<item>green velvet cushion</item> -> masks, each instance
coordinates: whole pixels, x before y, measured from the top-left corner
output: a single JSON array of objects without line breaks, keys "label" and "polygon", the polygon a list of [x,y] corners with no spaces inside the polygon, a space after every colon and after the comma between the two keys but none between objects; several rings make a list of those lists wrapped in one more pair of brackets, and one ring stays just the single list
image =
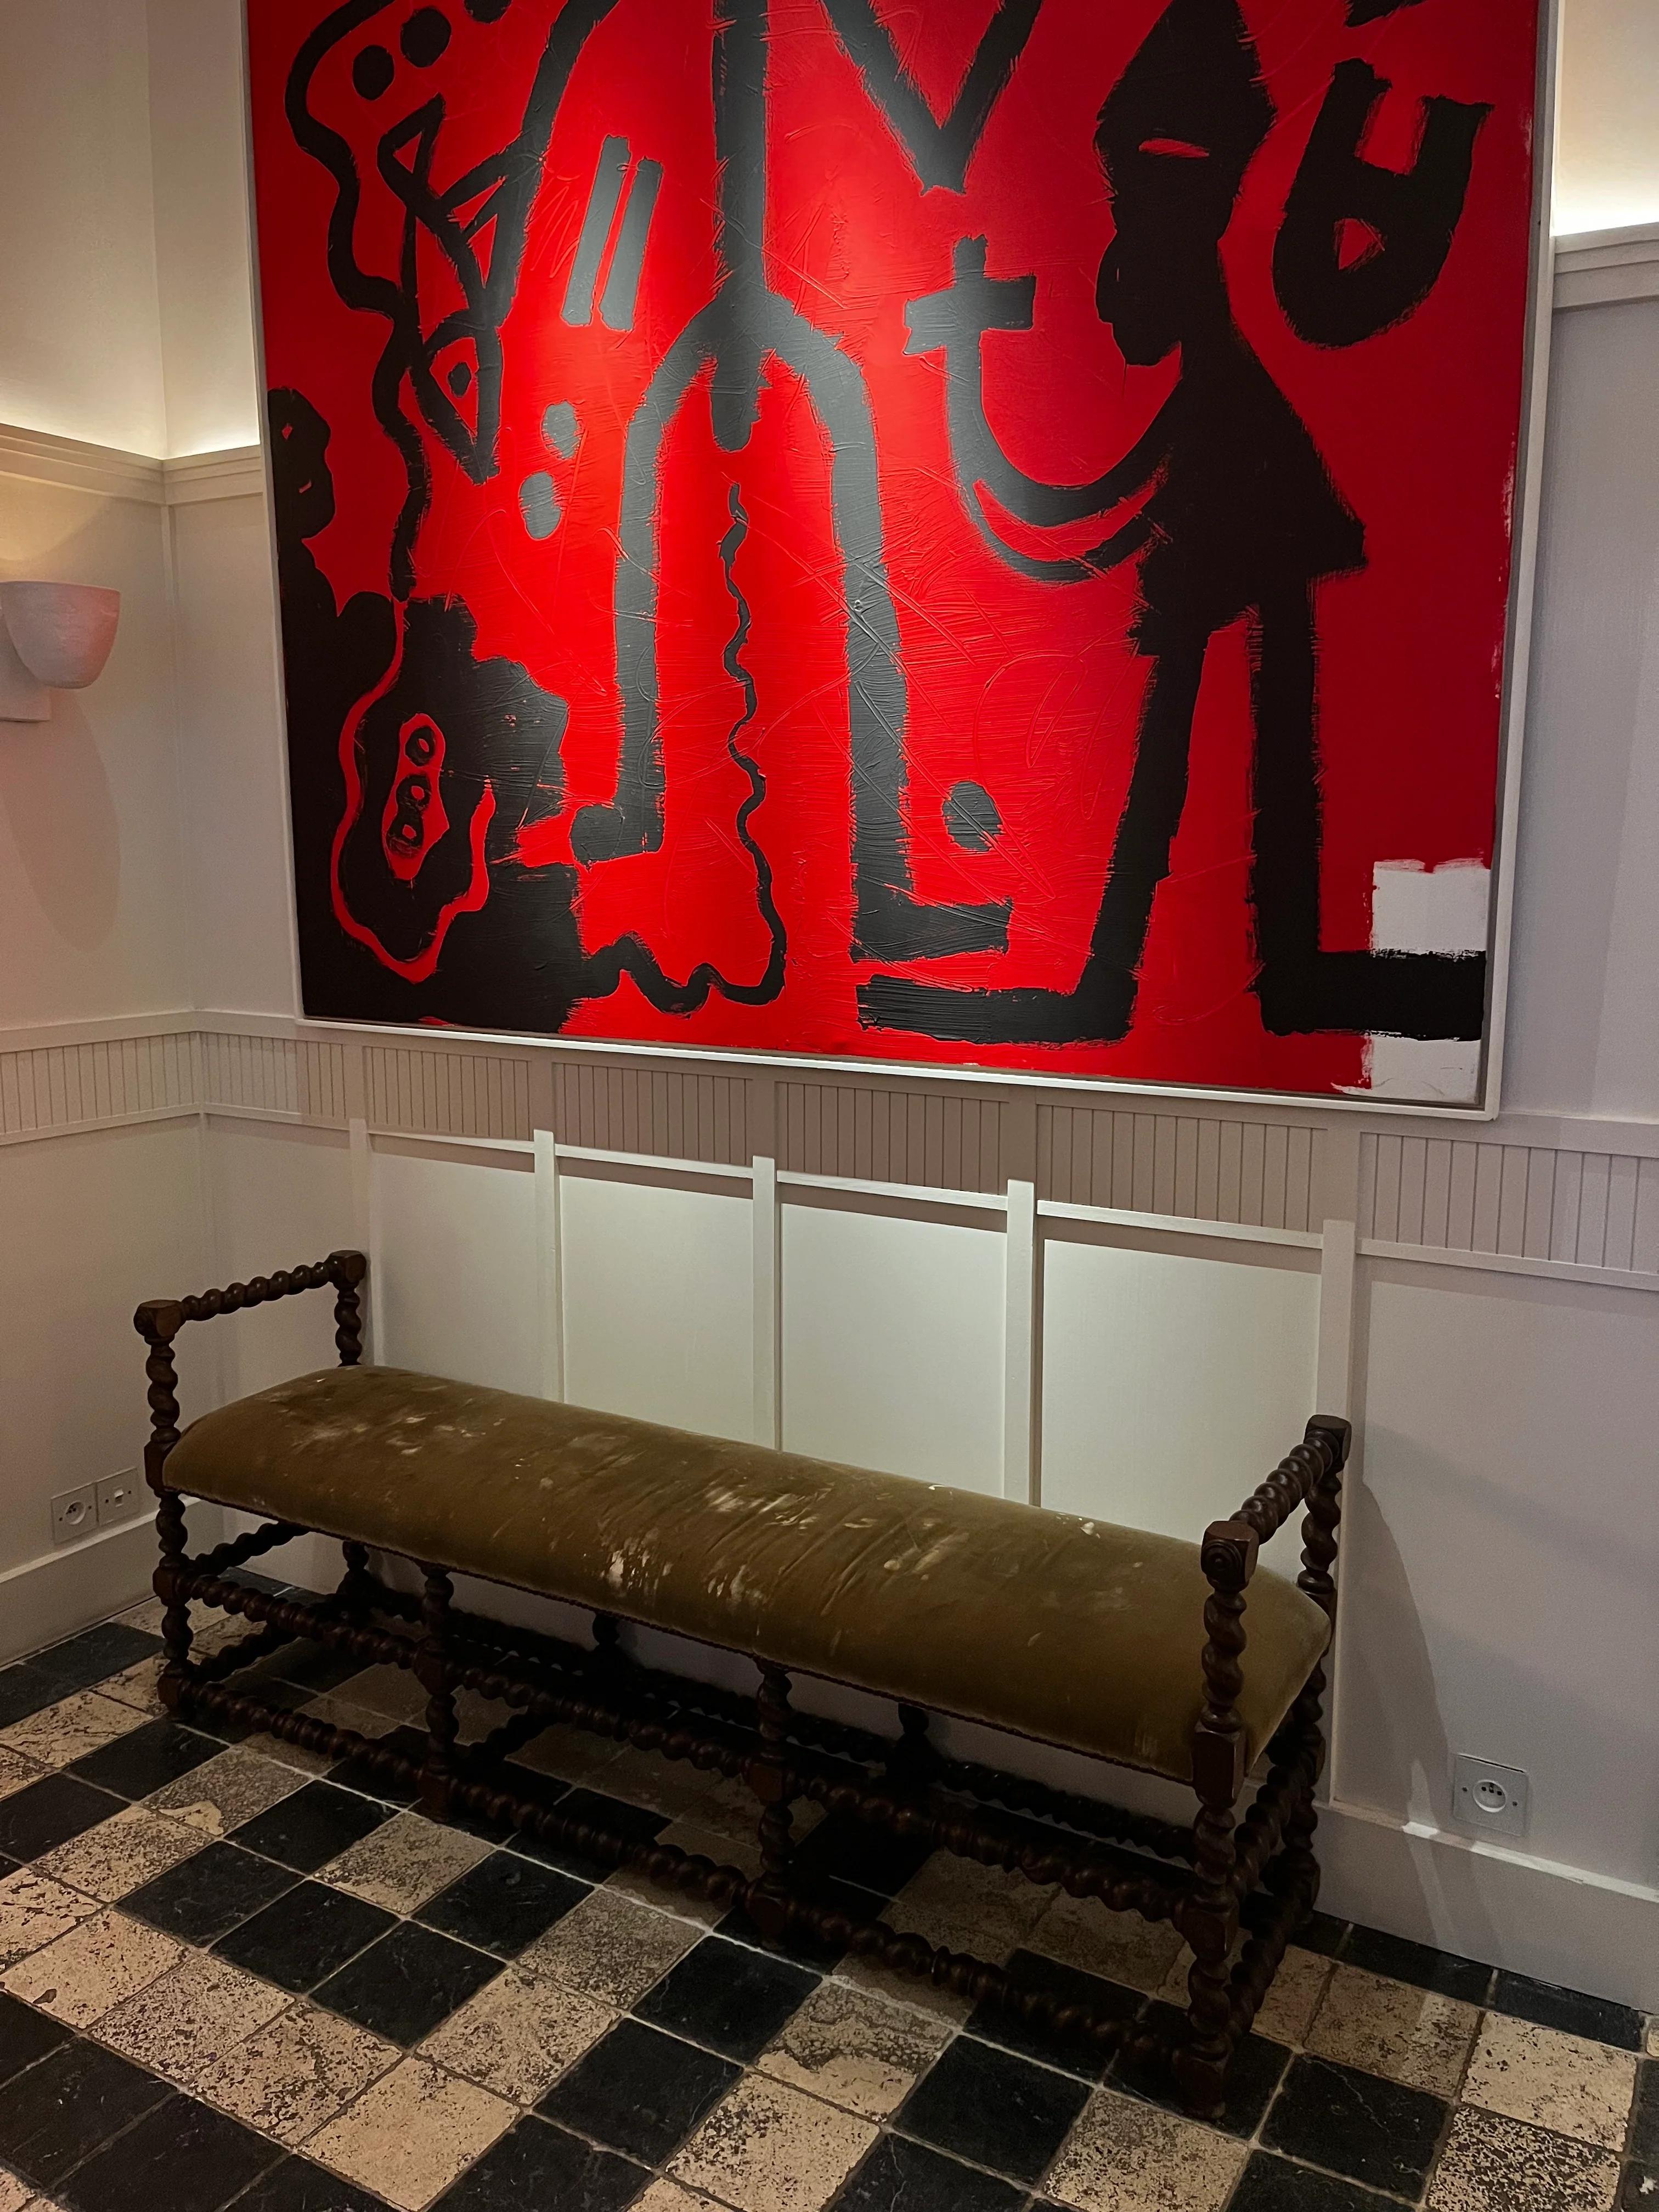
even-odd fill
[{"label": "green velvet cushion", "polygon": [[[585,1409],[392,1369],[366,1366],[307,1375],[204,1416],[167,1459],[165,1480],[178,1490],[746,1652],[775,1662],[1181,1780],[1190,1778],[1190,1739],[1200,1710],[1205,1583],[1197,1544]],[[1327,1646],[1324,1613],[1287,1581],[1260,1569],[1249,1593],[1242,1714],[1252,1761],[1266,1745]]]}]

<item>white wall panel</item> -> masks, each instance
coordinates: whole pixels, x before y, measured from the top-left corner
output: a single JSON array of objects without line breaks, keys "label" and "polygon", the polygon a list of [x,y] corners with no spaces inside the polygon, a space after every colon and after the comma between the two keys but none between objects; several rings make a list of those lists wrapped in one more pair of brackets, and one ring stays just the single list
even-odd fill
[{"label": "white wall panel", "polygon": [[569,1401],[734,1438],[752,1436],[752,1225],[749,1197],[629,1182],[601,1181],[571,1173],[560,1178],[561,1262],[564,1322],[565,1394]]},{"label": "white wall panel", "polygon": [[[1315,1405],[1318,1275],[1303,1267],[1128,1249],[1049,1236],[1043,1251],[1042,1502],[1048,1507],[1197,1541],[1211,1521],[1228,1516],[1300,1437]],[[1293,1528],[1278,1537],[1266,1555],[1277,1571],[1294,1572],[1300,1544]]]},{"label": "white wall panel", "polygon": [[387,1148],[377,1150],[374,1164],[380,1339],[374,1350],[380,1362],[532,1395],[539,1389],[538,1277],[532,1178],[527,1163],[505,1158],[499,1165]]},{"label": "white wall panel", "polygon": [[998,1493],[1001,1486],[1005,1240],[1000,1225],[981,1227],[810,1206],[786,1205],[782,1213],[782,1433],[785,1448],[981,1492]]},{"label": "white wall panel", "polygon": [[1659,1637],[1659,1519],[1654,1510],[1654,1438],[1659,1432],[1658,1318],[1651,1296],[1492,1276],[1446,1285],[1437,1273],[1390,1266],[1376,1268],[1370,1292],[1363,1460],[1351,1491],[1345,1558],[1342,1794],[1401,1818],[1447,1819],[1451,1756],[1462,1751],[1526,1769],[1534,1784],[1528,1853],[1650,1885],[1659,1832],[1659,1719],[1650,1692]]},{"label": "white wall panel", "polygon": [[[349,1151],[344,1137],[330,1132],[221,1120],[208,1123],[205,1160],[214,1250],[208,1273],[215,1285],[315,1261],[355,1243]],[[227,1400],[336,1362],[332,1292],[319,1290],[185,1331],[185,1351],[210,1348],[218,1362],[218,1386]],[[189,1416],[203,1409],[198,1401],[185,1405]],[[182,1285],[193,1291],[209,1287],[204,1280]]]},{"label": "white wall panel", "polygon": [[[143,1348],[131,1323],[139,1300],[200,1290],[202,1261],[197,1127],[189,1122],[150,1124],[0,1150],[0,1569],[51,1551],[50,1497],[138,1464],[148,1433]],[[179,1362],[185,1392],[197,1388],[210,1354],[185,1340]]]}]

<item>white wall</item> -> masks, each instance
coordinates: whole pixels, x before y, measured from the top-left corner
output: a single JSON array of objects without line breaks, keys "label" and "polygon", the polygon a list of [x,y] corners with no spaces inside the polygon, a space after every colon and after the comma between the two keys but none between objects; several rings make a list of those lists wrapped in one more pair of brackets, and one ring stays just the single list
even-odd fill
[{"label": "white wall", "polygon": [[94,688],[53,696],[51,720],[40,725],[0,723],[0,1029],[187,1006],[191,990],[180,878],[178,763],[173,720],[173,651],[164,554],[164,514],[159,504],[0,475],[0,577],[48,576],[114,586],[122,592],[122,615],[110,662]]},{"label": "white wall", "polygon": [[252,442],[258,435],[241,106],[241,32],[240,0],[7,0],[0,11],[0,422],[148,455],[186,455]]},{"label": "white wall", "polygon": [[1562,46],[1554,227],[1559,234],[1659,222],[1659,11],[1650,0],[1562,0]]},{"label": "white wall", "polygon": [[205,925],[191,933],[193,1005],[263,1012],[292,1012],[297,1006],[285,770],[282,745],[272,741],[281,714],[270,532],[262,498],[208,499],[175,507],[171,514],[176,599],[178,787],[191,909]]},{"label": "white wall", "polygon": [[149,0],[149,70],[159,319],[162,356],[167,455],[185,456],[257,442],[260,419],[255,369],[241,89],[242,35],[239,0]]},{"label": "white wall", "polygon": [[1659,1028],[1653,987],[1659,922],[1659,299],[1578,309],[1556,317],[1533,679],[1522,787],[1506,1098],[1513,1109],[1620,1119],[1659,1119]]},{"label": "white wall", "polygon": [[153,201],[146,0],[8,0],[0,12],[0,421],[151,455],[167,452]]}]

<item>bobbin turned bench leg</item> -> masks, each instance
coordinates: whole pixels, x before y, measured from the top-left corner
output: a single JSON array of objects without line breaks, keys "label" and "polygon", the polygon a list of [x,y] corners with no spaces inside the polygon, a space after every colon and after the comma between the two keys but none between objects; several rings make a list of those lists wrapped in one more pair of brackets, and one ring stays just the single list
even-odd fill
[{"label": "bobbin turned bench leg", "polygon": [[758,1832],[763,1868],[760,1887],[749,1898],[747,1911],[757,1930],[769,1940],[779,1940],[788,1926],[792,1911],[787,1871],[792,1855],[793,1781],[787,1761],[787,1736],[789,1716],[789,1680],[783,1669],[763,1663],[757,1700],[757,1724],[763,1753],[750,1763],[747,1779],[763,1807]]},{"label": "bobbin turned bench leg", "polygon": [[449,1574],[436,1566],[425,1568],[422,1613],[424,1633],[415,1660],[414,1673],[428,1694],[426,1712],[427,1742],[416,1800],[419,1809],[432,1820],[443,1820],[450,1814],[455,1774],[455,1749],[459,1730],[453,1686],[453,1626],[452,1622],[453,1584]]},{"label": "bobbin turned bench leg", "polygon": [[1234,1814],[1244,1780],[1245,1739],[1236,1704],[1243,1686],[1244,1592],[1255,1571],[1260,1540],[1252,1526],[1238,1521],[1214,1524],[1206,1534],[1200,1559],[1212,1590],[1204,1614],[1206,1641],[1202,1656],[1206,1703],[1193,1744],[1193,1782],[1201,1808],[1194,1827],[1196,1887],[1178,1917],[1178,1926],[1195,1955],[1188,1979],[1188,2038],[1173,2056],[1175,2075],[1187,2110],[1200,2118],[1219,2112],[1238,2034],[1233,2022],[1230,1988],[1231,1955],[1240,1929]]}]

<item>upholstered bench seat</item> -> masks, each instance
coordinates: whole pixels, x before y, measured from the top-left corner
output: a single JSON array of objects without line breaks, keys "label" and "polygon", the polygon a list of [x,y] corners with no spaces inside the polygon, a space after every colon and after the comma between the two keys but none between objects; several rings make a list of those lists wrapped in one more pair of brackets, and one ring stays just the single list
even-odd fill
[{"label": "upholstered bench seat", "polygon": [[[1204,1694],[1199,1660],[1208,1589],[1198,1545],[896,1477],[396,1369],[362,1365],[311,1373],[206,1414],[188,1429],[165,1462],[167,1487],[755,1655],[760,1659],[1186,1781]],[[1252,1581],[1239,1712],[1254,1764],[1320,1660],[1330,1632],[1327,1613],[1303,1591],[1265,1570]]]}]

